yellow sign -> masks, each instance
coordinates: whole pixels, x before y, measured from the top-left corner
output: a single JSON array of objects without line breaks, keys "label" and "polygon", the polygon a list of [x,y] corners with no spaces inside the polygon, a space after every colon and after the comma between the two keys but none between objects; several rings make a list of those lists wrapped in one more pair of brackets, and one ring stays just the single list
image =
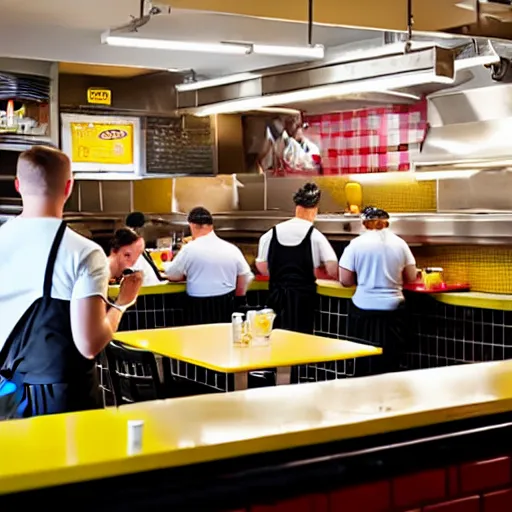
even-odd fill
[{"label": "yellow sign", "polygon": [[110,90],[104,89],[93,88],[89,88],[87,92],[87,99],[88,103],[92,104],[111,105],[112,96],[112,92]]},{"label": "yellow sign", "polygon": [[71,143],[72,159],[73,163],[82,163],[116,165],[130,165],[134,163],[134,147],[133,143],[134,133],[134,128],[132,124],[85,123],[71,123]]}]

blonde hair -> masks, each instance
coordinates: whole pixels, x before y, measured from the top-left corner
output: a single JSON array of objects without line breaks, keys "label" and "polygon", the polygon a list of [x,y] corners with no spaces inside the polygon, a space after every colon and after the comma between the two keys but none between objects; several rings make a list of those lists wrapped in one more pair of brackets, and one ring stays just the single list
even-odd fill
[{"label": "blonde hair", "polygon": [[19,155],[17,166],[17,176],[20,186],[20,190],[21,194],[40,196],[56,196],[64,193],[67,181],[72,178],[71,169],[71,162],[67,155],[59,150],[48,147],[40,146],[35,146]]}]

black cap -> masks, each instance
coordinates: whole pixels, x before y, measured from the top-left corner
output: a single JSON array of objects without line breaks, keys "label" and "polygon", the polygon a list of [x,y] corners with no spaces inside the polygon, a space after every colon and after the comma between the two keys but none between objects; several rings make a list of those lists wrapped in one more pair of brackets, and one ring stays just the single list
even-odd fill
[{"label": "black cap", "polygon": [[201,225],[199,226],[208,225],[213,225],[213,219],[211,214],[208,210],[203,207],[196,207],[190,211],[187,219],[190,224]]},{"label": "black cap", "polygon": [[312,183],[307,183],[297,191],[294,195],[293,200],[296,206],[300,206],[306,208],[313,208],[317,207],[320,201],[321,197],[321,191],[316,184]]},{"label": "black cap", "polygon": [[127,226],[133,229],[135,229],[143,227],[146,222],[146,220],[145,215],[141,212],[132,212],[126,217],[126,221],[125,221]]},{"label": "black cap", "polygon": [[385,210],[370,206],[367,206],[363,211],[361,215],[362,220],[386,220],[390,218],[388,213]]}]

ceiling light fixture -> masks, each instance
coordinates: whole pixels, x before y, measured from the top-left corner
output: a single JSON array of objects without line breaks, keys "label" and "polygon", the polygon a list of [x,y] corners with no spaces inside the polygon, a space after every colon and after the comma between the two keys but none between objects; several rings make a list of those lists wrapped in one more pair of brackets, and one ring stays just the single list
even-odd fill
[{"label": "ceiling light fixture", "polygon": [[136,37],[117,36],[108,34],[102,38],[102,42],[110,46],[147,49],[155,49],[173,51],[186,51],[204,53],[212,53],[223,54],[242,55],[250,53],[251,49],[251,45],[247,45],[228,43],[214,43],[202,42],[178,41],[159,39],[151,39]]},{"label": "ceiling light fixture", "polygon": [[114,35],[108,30],[102,37],[102,43],[112,46],[123,47],[149,49],[155,49],[171,51],[186,51],[204,53],[212,53],[241,55],[253,53],[261,55],[315,59],[324,59],[325,50],[322,45],[308,46],[291,46],[269,45],[233,42],[208,42],[178,41],[162,39],[155,39],[136,37],[121,35]]},{"label": "ceiling light fixture", "polygon": [[264,45],[265,44],[253,44],[252,49],[253,53],[257,54],[273,56],[279,56],[300,57],[314,59],[323,59],[325,55],[325,51],[324,46],[320,45],[298,47],[294,46]]},{"label": "ceiling light fixture", "polygon": [[369,79],[315,87],[289,92],[258,97],[247,98],[227,101],[198,108],[192,112],[197,116],[205,116],[254,110],[268,107],[272,107],[329,98],[336,98],[356,93],[379,92],[425,84],[437,83],[442,84],[453,84],[453,79],[448,77],[436,75],[433,70],[409,73],[381,78]]}]

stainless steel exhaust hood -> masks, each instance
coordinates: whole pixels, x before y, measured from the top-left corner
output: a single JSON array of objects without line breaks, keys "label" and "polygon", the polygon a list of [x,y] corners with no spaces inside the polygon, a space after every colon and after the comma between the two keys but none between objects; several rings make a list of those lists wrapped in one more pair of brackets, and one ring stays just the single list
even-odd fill
[{"label": "stainless steel exhaust hood", "polygon": [[512,84],[491,84],[483,87],[434,95],[428,99],[428,118],[430,127],[420,153],[414,160],[416,172],[431,171],[463,171],[500,170],[512,167],[512,146],[510,142],[510,133],[512,133]]},{"label": "stainless steel exhaust hood", "polygon": [[[403,101],[418,99],[418,95],[431,93],[453,84],[455,73],[454,63],[456,54],[453,50],[434,46],[418,48],[405,54],[401,44],[401,50],[389,50],[380,55],[354,60],[335,61],[283,68],[277,68],[254,73],[254,77],[245,77],[235,82],[190,90],[180,87],[177,93],[177,103],[180,111],[202,115],[249,111],[267,107],[282,106],[304,110],[312,102],[321,102],[327,100],[368,99],[372,93],[395,95]],[[395,101],[387,95],[385,100],[389,103]],[[403,89],[398,93],[393,93],[393,89]],[[378,101],[385,101],[381,97]]]}]

